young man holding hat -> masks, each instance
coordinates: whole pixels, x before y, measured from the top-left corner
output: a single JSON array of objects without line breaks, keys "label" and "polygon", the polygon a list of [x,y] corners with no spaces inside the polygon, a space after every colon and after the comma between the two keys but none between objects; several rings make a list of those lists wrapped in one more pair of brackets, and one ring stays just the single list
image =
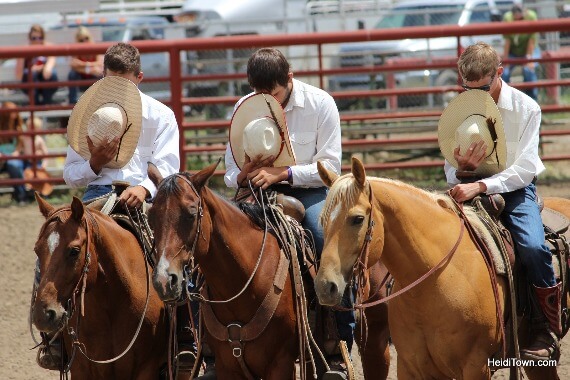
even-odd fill
[{"label": "young man holding hat", "polygon": [[[518,257],[527,273],[535,299],[531,320],[535,339],[521,351],[521,356],[527,359],[559,359],[559,338],[562,332],[560,315],[561,285],[556,283],[549,249],[545,244],[543,226],[536,198],[535,178],[546,169],[538,155],[541,112],[539,105],[527,95],[505,83],[501,78],[503,70],[498,54],[490,45],[480,42],[468,47],[459,58],[458,67],[466,91],[455,98],[442,114],[438,128],[440,146],[445,159],[445,171],[448,183],[452,186],[451,194],[456,201],[465,202],[482,193],[493,194],[500,193],[506,202],[500,219],[511,233]],[[465,177],[472,177],[467,183],[461,183]]]},{"label": "young man holding hat", "polygon": [[143,80],[143,73],[140,66],[140,53],[134,46],[124,43],[119,43],[109,48],[104,57],[104,78],[92,85],[79,100],[72,112],[68,126],[68,137],[69,145],[64,170],[64,179],[70,187],[87,187],[82,201],[87,201],[110,192],[112,182],[116,180],[127,181],[131,185],[120,195],[120,201],[130,207],[140,207],[145,200],[154,196],[156,188],[147,175],[148,162],[155,164],[164,177],[177,172],[180,166],[178,125],[172,110],[158,101],[140,92],[137,86]]},{"label": "young man holding hat", "polygon": [[[341,134],[339,113],[333,98],[324,91],[293,78],[289,63],[279,50],[271,48],[258,49],[250,58],[247,67],[248,81],[254,92],[240,99],[236,105],[230,129],[230,137],[225,156],[226,173],[225,182],[228,187],[246,187],[249,180],[254,187],[266,189],[270,186],[280,192],[298,199],[305,207],[306,213],[302,225],[311,232],[316,244],[316,254],[320,256],[323,246],[323,232],[317,221],[326,197],[327,191],[317,171],[317,161],[323,163],[328,169],[340,174],[341,156]],[[339,336],[351,348],[353,340],[354,316],[353,312],[335,312]],[[339,361],[337,356],[330,361]]]},{"label": "young man holding hat", "polygon": [[[81,97],[73,109],[68,125],[68,140],[69,144],[64,169],[64,179],[70,187],[87,187],[82,201],[88,201],[111,192],[113,180],[127,181],[131,185],[123,191],[119,199],[127,207],[140,207],[145,200],[155,195],[157,189],[147,175],[148,162],[155,164],[164,177],[177,172],[180,166],[178,125],[172,110],[158,101],[140,92],[137,86],[143,80],[143,73],[140,66],[140,55],[138,49],[127,43],[119,43],[108,48],[104,58],[104,78],[93,84]],[[62,362],[57,340],[48,347],[42,346],[38,352],[37,363],[44,368],[58,371]],[[36,281],[40,278],[39,268],[36,268]]]}]

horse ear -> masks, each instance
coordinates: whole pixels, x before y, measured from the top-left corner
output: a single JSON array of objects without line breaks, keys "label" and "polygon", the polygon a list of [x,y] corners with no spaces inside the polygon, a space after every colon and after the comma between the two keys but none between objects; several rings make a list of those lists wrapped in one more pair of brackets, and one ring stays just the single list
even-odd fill
[{"label": "horse ear", "polygon": [[53,212],[54,208],[54,207],[41,197],[38,192],[34,192],[35,197],[37,204],[38,202],[39,209],[42,215],[47,219],[49,215]]},{"label": "horse ear", "polygon": [[158,187],[159,183],[163,180],[163,177],[156,165],[151,162],[147,162],[147,172],[148,176],[156,187]]},{"label": "horse ear", "polygon": [[221,157],[216,162],[201,170],[195,174],[191,178],[192,182],[196,187],[198,191],[207,184],[208,180],[213,176],[215,170],[221,161]]},{"label": "horse ear", "polygon": [[364,167],[361,161],[357,158],[353,156],[352,159],[352,166],[351,170],[354,177],[359,187],[363,188],[366,180],[366,175]]},{"label": "horse ear", "polygon": [[325,166],[321,161],[317,161],[317,166],[318,172],[323,182],[327,187],[331,187],[334,182],[339,176],[335,173],[332,171],[328,170]]},{"label": "horse ear", "polygon": [[79,198],[78,198],[74,196],[71,205],[72,216],[75,220],[79,222],[82,220],[84,213],[84,205]]}]

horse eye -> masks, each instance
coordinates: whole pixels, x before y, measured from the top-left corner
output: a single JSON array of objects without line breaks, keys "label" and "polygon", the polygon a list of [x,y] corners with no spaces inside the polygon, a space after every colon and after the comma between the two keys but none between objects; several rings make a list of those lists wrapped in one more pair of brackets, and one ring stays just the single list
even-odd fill
[{"label": "horse eye", "polygon": [[69,255],[73,257],[78,256],[81,250],[80,247],[71,247],[69,250]]},{"label": "horse eye", "polygon": [[362,224],[364,220],[364,216],[355,216],[352,220],[352,225],[360,225]]}]

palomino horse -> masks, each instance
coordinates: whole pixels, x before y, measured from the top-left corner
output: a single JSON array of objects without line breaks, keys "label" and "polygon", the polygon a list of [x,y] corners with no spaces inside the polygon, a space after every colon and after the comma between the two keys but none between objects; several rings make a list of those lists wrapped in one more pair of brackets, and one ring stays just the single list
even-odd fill
[{"label": "palomino horse", "polygon": [[[46,219],[34,248],[40,263],[41,280],[33,304],[32,321],[40,331],[52,333],[61,331],[66,351],[71,361],[71,377],[81,379],[158,379],[161,365],[166,364],[167,340],[167,321],[164,305],[150,284],[150,275],[145,268],[145,258],[137,240],[133,234],[119,226],[111,217],[85,207],[79,199],[74,197],[71,205],[56,209],[41,198],[36,196],[40,211]],[[116,361],[99,365],[93,361],[106,361],[119,357]]]},{"label": "palomino horse", "polygon": [[[149,165],[149,176],[157,186],[158,190],[149,215],[149,223],[153,229],[158,263],[152,280],[163,301],[178,300],[183,290],[184,267],[192,262],[199,267],[207,282],[209,298],[215,300],[233,300],[211,304],[212,313],[224,326],[234,323],[245,324],[252,320],[269,290],[278,291],[273,284],[278,270],[281,252],[276,238],[271,233],[264,237],[264,231],[254,224],[251,219],[234,205],[215,194],[205,185],[218,164],[214,164],[191,176],[187,173],[180,173],[163,179],[153,167]],[[256,339],[246,342],[242,355],[249,372],[256,378],[270,379],[294,379],[294,364],[299,352],[299,344],[296,332],[298,320],[295,313],[292,284],[288,274],[275,310],[263,331]],[[386,379],[389,367],[389,356],[383,357],[387,352],[388,335],[385,309],[379,308],[369,315],[369,335],[366,353],[372,359],[364,365],[374,379]],[[218,379],[237,379],[246,377],[228,342],[219,341],[207,334],[207,341],[215,353]],[[381,342],[380,348],[375,347]]]},{"label": "palomino horse", "polygon": [[[372,233],[368,248],[368,267],[381,260],[395,279],[394,292],[412,285],[409,290],[390,300],[388,311],[391,336],[398,354],[398,378],[403,379],[489,379],[491,375],[487,360],[502,349],[502,342],[495,299],[489,272],[482,256],[468,234],[463,232],[463,223],[455,212],[454,205],[447,196],[430,193],[398,181],[367,177],[362,163],[353,157],[352,173],[339,177],[319,164],[319,174],[330,190],[321,218],[325,233],[325,245],[316,282],[316,289],[320,302],[327,305],[337,305],[360,255],[370,228]],[[558,379],[555,367],[526,368],[530,379]],[[498,294],[504,311],[506,285],[503,279],[498,278]],[[433,268],[432,274],[424,277]]]}]

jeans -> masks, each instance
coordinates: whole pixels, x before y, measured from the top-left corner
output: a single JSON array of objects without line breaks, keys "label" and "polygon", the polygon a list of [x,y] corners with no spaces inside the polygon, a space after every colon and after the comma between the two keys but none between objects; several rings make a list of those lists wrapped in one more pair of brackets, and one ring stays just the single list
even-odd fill
[{"label": "jeans", "polygon": [[[34,103],[37,105],[53,104],[53,95],[57,92],[58,87],[53,87],[49,88],[41,88],[32,90],[34,98]],[[33,72],[32,77],[33,82],[58,82],[57,72],[53,71],[51,76],[48,80],[44,79],[42,72]],[[28,78],[27,73],[25,73],[22,78],[22,82],[27,82]],[[28,94],[29,90],[23,89],[24,94]]]},{"label": "jeans", "polygon": [[505,201],[505,208],[501,216],[501,219],[505,226],[511,233],[515,246],[517,257],[526,270],[530,282],[538,287],[550,287],[556,285],[552,263],[552,256],[548,248],[545,244],[543,224],[541,219],[540,212],[536,199],[536,188],[533,182],[526,187],[512,192],[502,194]]},{"label": "jeans", "polygon": [[[526,66],[526,64],[522,65],[523,73],[523,78],[524,82],[533,82],[537,81],[536,67],[537,63],[535,63],[535,68],[531,69]],[[502,79],[509,84],[511,75],[512,69],[519,65],[505,65],[503,74],[502,75]],[[527,88],[522,91],[536,101],[538,96],[538,88]],[[537,47],[533,53],[532,58],[540,58],[541,56],[540,50]],[[510,54],[509,53],[509,58],[524,58]]]},{"label": "jeans", "polygon": [[[315,244],[316,255],[319,260],[323,249],[324,241],[324,236],[322,228],[319,223],[319,217],[324,206],[326,196],[328,191],[326,187],[312,188],[298,188],[279,185],[276,190],[299,200],[305,206],[305,216],[302,223],[303,227],[312,233]],[[354,331],[356,322],[354,311],[334,311],[339,337],[342,340],[346,341],[349,351],[351,350],[354,338]],[[342,299],[341,306],[350,307],[354,304],[354,290],[347,287]]]},{"label": "jeans", "polygon": [[88,185],[82,199],[83,203],[93,199],[107,194],[111,192],[112,192],[112,186],[110,185]]},{"label": "jeans", "polygon": [[[10,178],[15,179],[22,179],[24,170],[26,168],[26,164],[24,160],[18,159],[11,159],[6,161],[5,167],[5,171],[8,172]],[[26,201],[27,193],[24,184],[14,185],[13,199],[18,202],[22,202]]]},{"label": "jeans", "polygon": [[[89,84],[85,86],[69,86],[69,104],[75,104],[78,99],[78,95],[79,91],[85,92],[89,88]],[[68,80],[71,81],[90,79],[97,79],[100,77],[92,76],[85,77],[81,74],[74,70],[71,70],[68,75]]]}]

